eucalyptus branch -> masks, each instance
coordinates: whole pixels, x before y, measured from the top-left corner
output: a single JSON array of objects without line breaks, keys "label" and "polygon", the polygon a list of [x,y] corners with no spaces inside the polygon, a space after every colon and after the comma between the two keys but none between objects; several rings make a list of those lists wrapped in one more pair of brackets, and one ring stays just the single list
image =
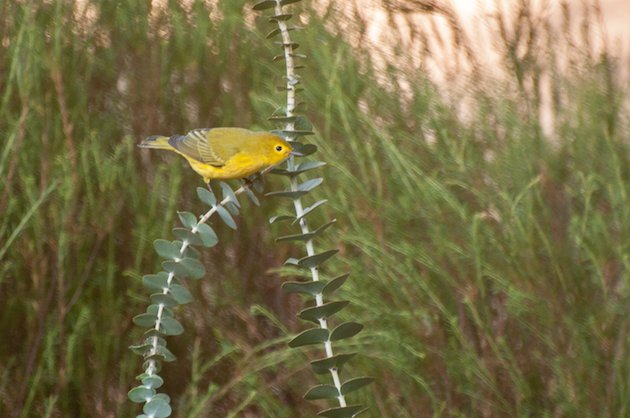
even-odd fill
[{"label": "eucalyptus branch", "polygon": [[[287,161],[286,170],[274,170],[274,173],[289,176],[289,190],[267,193],[267,196],[288,197],[292,199],[295,216],[275,216],[269,222],[291,220],[299,225],[301,234],[280,237],[275,241],[303,241],[307,256],[298,259],[289,259],[286,263],[309,270],[311,282],[287,282],[282,286],[286,291],[306,294],[314,297],[314,306],[302,310],[298,316],[302,319],[316,323],[319,328],[311,328],[299,334],[288,343],[292,347],[296,347],[318,344],[323,344],[326,357],[310,362],[316,374],[330,373],[333,385],[318,385],[310,389],[304,396],[308,399],[337,399],[338,406],[319,412],[322,416],[339,418],[356,416],[366,409],[361,405],[347,405],[346,394],[371,383],[374,379],[367,377],[354,378],[342,383],[339,373],[344,364],[357,353],[334,354],[332,342],[352,337],[361,331],[363,326],[355,322],[345,322],[331,330],[328,319],[347,305],[347,301],[324,302],[324,295],[331,293],[343,285],[349,274],[345,274],[326,282],[320,276],[320,266],[337,253],[336,249],[316,253],[314,239],[336,222],[333,220],[315,229],[310,228],[307,217],[316,208],[326,203],[326,200],[318,201],[305,209],[302,197],[323,182],[323,178],[313,178],[300,183],[297,177],[303,173],[320,167],[326,164],[320,161],[308,161],[297,164],[295,156],[291,156]],[[257,10],[273,9],[275,14],[268,19],[278,26],[268,34],[266,38],[280,36],[283,55],[274,57],[274,61],[281,59],[285,61],[286,84],[280,88],[286,91],[286,108],[275,112],[271,120],[283,123],[283,129],[277,132],[292,141],[294,148],[306,157],[317,150],[316,145],[297,142],[299,138],[312,134],[310,124],[305,116],[296,114],[297,103],[296,98],[300,78],[296,73],[296,58],[307,58],[294,52],[298,45],[292,41],[290,31],[297,29],[288,25],[292,15],[284,10],[284,6],[301,0],[264,0],[253,6]]]},{"label": "eucalyptus branch", "polygon": [[199,279],[205,275],[205,268],[198,258],[198,253],[193,246],[212,247],[218,243],[218,237],[214,231],[207,223],[214,214],[218,214],[225,224],[232,228],[237,229],[231,214],[238,214],[240,205],[236,196],[246,193],[255,204],[260,205],[251,188],[257,186],[259,177],[270,169],[267,169],[235,190],[225,183],[219,183],[223,193],[223,199],[218,201],[211,189],[197,188],[198,198],[211,208],[199,218],[188,212],[179,212],[179,216],[184,228],[176,228],[172,231],[179,240],[171,241],[159,239],[154,242],[154,247],[159,256],[167,260],[162,263],[163,271],[153,275],[143,276],[143,284],[150,289],[159,291],[151,295],[151,303],[146,312],[133,318],[135,324],[149,329],[142,344],[130,347],[135,352],[143,356],[146,360],[143,367],[144,372],[136,378],[142,383],[128,392],[129,399],[138,403],[144,403],[143,412],[138,418],[167,418],[172,412],[169,396],[155,392],[164,382],[159,373],[162,361],[174,361],[175,357],[166,346],[165,336],[182,334],[183,326],[175,319],[171,308],[188,303],[192,300],[192,296],[188,290],[177,282],[177,278],[188,278]]},{"label": "eucalyptus branch", "polygon": [[[296,104],[296,87],[299,80],[296,75],[293,51],[294,45],[291,38],[286,20],[278,20],[277,24],[281,34],[285,60],[287,99],[286,116],[290,118],[294,116]],[[311,233],[307,220],[304,214],[303,206],[301,198],[297,197],[293,201],[296,217],[298,219],[302,234],[306,235]],[[347,406],[345,397],[341,391],[341,383],[337,368],[331,368],[330,373],[335,387],[338,391],[337,399],[340,407]],[[313,239],[308,239],[305,243],[307,256],[314,256],[315,254]],[[324,345],[327,358],[332,358],[334,355],[331,341],[327,340]],[[295,192],[299,191],[297,177],[293,175],[290,179],[290,190]],[[320,281],[318,267],[315,266],[310,268],[311,277],[314,282]],[[275,0],[275,11],[276,15],[284,15],[283,6],[280,0]],[[287,162],[287,171],[294,171],[296,166],[294,156],[291,156]],[[317,293],[315,296],[316,307],[320,307],[324,305],[323,293]],[[328,320],[323,317],[318,319],[321,330],[322,329],[328,330]],[[291,120],[285,124],[284,130],[289,131],[294,131],[295,122]]]}]

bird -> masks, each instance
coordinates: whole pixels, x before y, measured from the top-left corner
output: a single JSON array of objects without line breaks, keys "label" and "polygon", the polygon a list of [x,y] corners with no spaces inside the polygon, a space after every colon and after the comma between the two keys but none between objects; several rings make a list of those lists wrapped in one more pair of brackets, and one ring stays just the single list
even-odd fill
[{"label": "bird", "polygon": [[160,135],[149,136],[137,146],[144,148],[168,150],[182,155],[189,163],[193,170],[203,177],[204,182],[210,186],[210,180],[224,180],[246,178],[263,170],[279,164],[292,155],[298,155],[289,143],[279,136],[268,132],[259,132],[237,127],[218,127],[214,128],[202,128],[192,130],[185,135],[174,135],[169,137]]}]

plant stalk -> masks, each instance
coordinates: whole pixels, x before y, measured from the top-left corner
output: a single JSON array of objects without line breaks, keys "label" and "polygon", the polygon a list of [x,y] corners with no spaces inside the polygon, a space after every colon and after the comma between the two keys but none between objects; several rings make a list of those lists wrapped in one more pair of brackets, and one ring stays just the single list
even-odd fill
[{"label": "plant stalk", "polygon": [[[282,39],[283,48],[286,66],[286,76],[287,98],[286,116],[291,117],[295,115],[296,101],[296,83],[297,79],[293,54],[293,46],[286,20],[277,20],[278,25]],[[299,223],[303,235],[309,233],[310,229],[306,219],[303,215],[303,206],[300,197],[293,200],[296,217],[300,218]],[[341,383],[337,369],[334,368],[330,370],[334,385],[340,395],[337,397],[340,407],[346,407],[346,402],[345,397],[341,392]],[[311,256],[315,254],[312,238],[305,243],[307,255]],[[334,357],[333,349],[330,341],[325,341],[325,350],[327,358]],[[319,272],[317,266],[310,269],[312,281],[320,281]],[[290,177],[290,191],[298,191],[298,182],[296,177]],[[295,157],[291,155],[287,161],[287,167],[289,171],[295,169]],[[280,15],[284,14],[280,0],[276,0],[276,4],[274,10],[276,15]],[[322,293],[318,293],[315,297],[316,306],[322,306],[324,303]],[[321,329],[328,329],[327,319],[323,318],[318,321]],[[285,130],[289,131],[294,130],[295,125],[292,121],[286,123]]]}]

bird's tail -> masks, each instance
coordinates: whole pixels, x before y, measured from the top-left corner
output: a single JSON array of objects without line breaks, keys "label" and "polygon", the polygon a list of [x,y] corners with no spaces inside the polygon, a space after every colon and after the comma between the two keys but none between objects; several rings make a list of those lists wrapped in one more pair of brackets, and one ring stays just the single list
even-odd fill
[{"label": "bird's tail", "polygon": [[169,138],[164,136],[157,135],[153,135],[143,140],[138,146],[142,148],[160,149],[173,150],[173,147],[169,143]]}]

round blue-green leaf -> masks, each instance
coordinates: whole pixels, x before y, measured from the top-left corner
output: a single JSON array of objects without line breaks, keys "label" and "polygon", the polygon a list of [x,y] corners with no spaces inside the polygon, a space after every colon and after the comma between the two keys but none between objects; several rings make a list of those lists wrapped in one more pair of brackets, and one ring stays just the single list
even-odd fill
[{"label": "round blue-green leaf", "polygon": [[206,188],[198,187],[197,190],[197,194],[199,198],[201,201],[209,206],[214,207],[216,204],[216,198],[214,194],[210,190]]},{"label": "round blue-green leaf", "polygon": [[178,302],[171,296],[167,294],[159,293],[155,293],[150,296],[151,302],[158,305],[163,305],[166,307],[173,307],[178,305]]},{"label": "round blue-green leaf", "polygon": [[359,377],[348,380],[341,387],[341,394],[345,395],[361,388],[368,385],[374,381],[374,378],[370,377]]},{"label": "round blue-green leaf", "polygon": [[313,268],[319,266],[340,251],[337,249],[333,249],[335,250],[330,250],[310,256],[305,257],[299,260],[298,263],[301,267],[308,268]]},{"label": "round blue-green leaf", "polygon": [[153,399],[161,399],[166,402],[169,403],[170,403],[170,398],[167,394],[163,393],[159,393],[155,395],[154,394]]},{"label": "round blue-green leaf", "polygon": [[220,217],[227,226],[233,229],[237,229],[236,223],[230,214],[225,208],[221,206],[217,206],[217,212]]},{"label": "round blue-green leaf", "polygon": [[310,400],[328,399],[332,399],[336,398],[340,396],[338,391],[336,387],[331,385],[318,385],[308,390],[304,396],[305,399]]},{"label": "round blue-green leaf", "polygon": [[151,388],[156,389],[162,386],[164,382],[164,380],[158,375],[151,375],[142,379],[142,382],[143,386]]},{"label": "round blue-green leaf", "polygon": [[144,356],[146,354],[152,349],[153,345],[148,343],[144,343],[146,344],[132,345],[128,347],[136,354]]},{"label": "round blue-green leaf", "polygon": [[160,272],[156,274],[143,275],[143,285],[148,288],[154,290],[160,290],[168,287],[168,279],[169,275],[165,272]]},{"label": "round blue-green leaf", "polygon": [[367,409],[362,405],[351,405],[351,406],[331,408],[320,412],[317,415],[328,418],[351,418],[356,416],[362,412]]},{"label": "round blue-green leaf", "polygon": [[152,313],[144,313],[139,315],[138,315],[133,318],[133,323],[141,327],[154,327],[157,320],[157,315]]},{"label": "round blue-green leaf", "polygon": [[334,301],[323,304],[323,305],[305,309],[299,312],[298,316],[303,319],[317,323],[320,319],[329,317],[336,313],[342,309],[349,304],[349,301]]},{"label": "round blue-green leaf", "polygon": [[178,217],[179,215],[180,220],[185,227],[191,229],[195,226],[197,225],[197,217],[193,214],[189,212],[178,212]]},{"label": "round blue-green leaf", "polygon": [[161,337],[162,333],[160,333],[153,335],[149,336],[144,340],[144,344],[150,344],[152,347],[155,343],[156,346],[166,346],[166,341],[165,339]]},{"label": "round blue-green leaf", "polygon": [[[152,304],[147,307],[147,313],[157,315],[160,311],[160,306],[155,304]],[[174,317],[173,313],[171,309],[167,307],[163,307],[162,310],[162,317]]]},{"label": "round blue-green leaf", "polygon": [[191,302],[193,298],[190,292],[184,287],[178,284],[172,286],[170,290],[170,294],[177,302],[177,303],[182,305]]},{"label": "round blue-green leaf", "polygon": [[161,359],[166,362],[171,362],[176,360],[176,356],[166,347],[164,346],[158,346],[154,354],[147,358],[156,358]]},{"label": "round blue-green leaf", "polygon": [[232,201],[229,201],[222,206],[225,207],[231,215],[236,216],[240,215],[239,214],[239,210],[238,206],[233,203]]},{"label": "round blue-green leaf", "polygon": [[165,418],[170,416],[172,412],[170,405],[161,398],[154,398],[145,404],[143,408],[143,412],[148,415],[157,418]]},{"label": "round blue-green leaf", "polygon": [[188,274],[191,278],[196,279],[202,278],[205,274],[205,268],[202,263],[198,260],[191,258],[186,258],[182,259],[181,264],[188,272]]},{"label": "round blue-green leaf", "polygon": [[[176,237],[183,241],[187,241],[191,245],[203,245],[203,241],[201,239],[199,235],[192,233],[192,231],[188,229],[182,228],[173,228],[173,232]],[[198,228],[202,226],[199,224]]]},{"label": "round blue-green leaf", "polygon": [[349,272],[345,274],[341,275],[331,280],[327,283],[323,289],[323,293],[328,294],[332,293],[343,285],[349,276]]},{"label": "round blue-green leaf", "polygon": [[353,337],[361,331],[365,327],[361,324],[356,322],[345,322],[336,327],[330,334],[330,341],[336,341]]},{"label": "round blue-green leaf", "polygon": [[219,242],[218,237],[214,230],[210,226],[206,224],[201,224],[198,226],[197,233],[203,246],[207,247],[207,248],[215,246]]},{"label": "round blue-green leaf", "polygon": [[154,389],[143,386],[138,386],[128,391],[128,397],[132,402],[137,403],[142,403],[146,402],[152,398],[155,393]]},{"label": "round blue-green leaf", "polygon": [[311,361],[311,365],[313,369],[316,374],[323,374],[327,373],[332,369],[341,369],[346,362],[356,355],[356,353],[350,353],[346,354],[338,354],[332,357]]},{"label": "round blue-green leaf", "polygon": [[290,293],[301,293],[305,294],[314,295],[321,293],[325,287],[325,283],[320,281],[312,281],[310,282],[287,282],[283,283],[281,287],[285,292]]},{"label": "round blue-green leaf", "polygon": [[319,344],[323,343],[328,340],[329,336],[329,331],[326,329],[318,328],[314,328],[302,332],[299,334],[288,343],[289,347],[295,348],[297,347],[310,345]]},{"label": "round blue-green leaf", "polygon": [[164,317],[160,322],[160,331],[167,335],[179,335],[183,333],[184,329],[180,322],[174,318],[168,317]]},{"label": "round blue-green leaf", "polygon": [[166,261],[162,263],[164,269],[169,272],[173,272],[176,276],[181,278],[190,277],[194,279],[199,279],[205,275],[205,269],[203,265],[200,261],[190,257],[182,258],[179,262],[171,261]]},{"label": "round blue-green leaf", "polygon": [[159,373],[161,369],[161,363],[160,361],[156,361],[156,359],[151,357],[148,357],[143,363],[143,369],[148,369],[149,367],[153,367],[153,372],[155,373]]},{"label": "round blue-green leaf", "polygon": [[224,182],[219,182],[221,189],[222,187],[223,197],[224,199],[227,198],[238,207],[240,207],[240,204],[233,190],[228,184]]},{"label": "round blue-green leaf", "polygon": [[156,239],[153,244],[156,251],[161,257],[168,259],[176,259],[181,258],[181,245],[179,246],[174,242],[169,241],[162,239]]}]

